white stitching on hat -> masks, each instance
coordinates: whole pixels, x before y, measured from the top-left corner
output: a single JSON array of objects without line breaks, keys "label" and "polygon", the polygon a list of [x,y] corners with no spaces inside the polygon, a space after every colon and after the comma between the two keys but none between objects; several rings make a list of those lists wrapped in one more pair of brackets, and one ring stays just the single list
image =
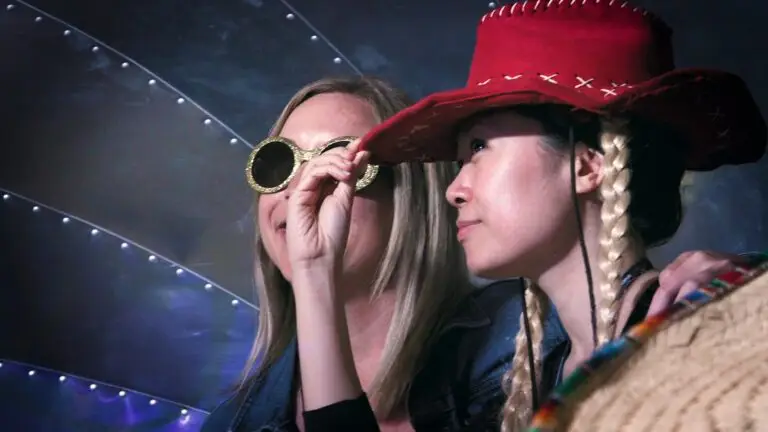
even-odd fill
[{"label": "white stitching on hat", "polygon": [[726,139],[729,134],[730,130],[730,128],[728,128],[718,133],[718,139]]},{"label": "white stitching on hat", "polygon": [[557,73],[553,73],[555,74],[547,75],[543,74],[539,74],[539,77],[545,81],[550,83],[557,84],[559,83],[554,79],[554,78],[558,76],[559,74]]},{"label": "white stitching on hat", "polygon": [[594,78],[584,79],[576,75],[576,79],[580,82],[578,84],[573,87],[577,89],[582,87],[593,88],[591,84],[592,81],[594,81]]},{"label": "white stitching on hat", "polygon": [[[618,96],[617,91],[623,88],[630,89],[634,87],[626,83],[619,84],[614,81],[609,81],[610,87],[600,87],[599,90],[606,98],[610,96]],[[583,77],[575,75],[575,82],[572,87],[581,91],[587,89],[595,89],[595,82],[596,78]],[[567,85],[567,83],[561,83],[554,78],[559,77],[560,73],[553,73],[551,74],[535,74],[544,81],[552,84],[563,85]],[[510,75],[505,74],[501,77],[507,81],[517,80],[525,76],[523,74]],[[484,86],[493,82],[495,78],[488,78],[475,84],[478,86]]]},{"label": "white stitching on hat", "polygon": [[724,115],[722,114],[719,105],[714,112],[709,113],[709,116],[713,118],[711,119],[714,121],[718,119]]},{"label": "white stitching on hat", "polygon": [[[538,0],[533,4],[529,5],[528,2],[534,0],[523,0],[503,5],[482,16],[481,22],[485,22],[487,18],[498,17],[505,17],[514,16],[516,8],[520,5],[520,10],[518,16],[522,15],[526,13],[543,11],[555,5],[555,0],[548,0],[545,2]],[[650,13],[641,7],[632,6],[629,1],[624,1],[617,5],[621,8],[631,8],[633,12],[642,14],[644,16]],[[584,6],[591,2],[595,4],[600,4],[601,0],[581,0],[580,4]],[[567,7],[572,7],[580,0],[567,0]],[[557,0],[556,6],[563,6],[566,0]],[[608,6],[614,6],[617,0],[609,0]],[[526,10],[526,6],[529,6]]]}]

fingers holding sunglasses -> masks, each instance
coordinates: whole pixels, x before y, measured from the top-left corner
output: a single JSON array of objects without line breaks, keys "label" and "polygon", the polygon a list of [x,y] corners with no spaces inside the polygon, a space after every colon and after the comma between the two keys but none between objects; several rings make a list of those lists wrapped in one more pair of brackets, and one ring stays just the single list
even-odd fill
[{"label": "fingers holding sunglasses", "polygon": [[338,152],[324,154],[310,161],[306,166],[297,185],[294,193],[311,192],[317,192],[325,185],[327,181],[332,180],[341,183],[354,182],[354,176],[355,166],[353,161],[346,159],[346,153]]}]

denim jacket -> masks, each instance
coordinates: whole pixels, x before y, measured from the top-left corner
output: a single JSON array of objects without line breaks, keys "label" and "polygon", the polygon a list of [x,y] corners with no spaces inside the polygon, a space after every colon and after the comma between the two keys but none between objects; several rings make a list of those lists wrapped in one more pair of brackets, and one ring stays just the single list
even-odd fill
[{"label": "denim jacket", "polygon": [[[416,431],[498,431],[500,410],[505,398],[501,386],[502,376],[509,367],[514,353],[514,340],[519,328],[519,318],[522,306],[522,286],[519,280],[514,279],[494,283],[470,294],[457,313],[443,328],[441,334],[426,362],[416,375],[407,395],[407,407],[412,425]],[[201,432],[296,431],[294,380],[297,364],[297,348],[295,339],[280,358],[262,378],[218,406],[206,420]],[[545,366],[544,383],[553,381],[548,375],[560,362],[558,348],[567,336],[553,313],[546,321],[544,346]]]}]

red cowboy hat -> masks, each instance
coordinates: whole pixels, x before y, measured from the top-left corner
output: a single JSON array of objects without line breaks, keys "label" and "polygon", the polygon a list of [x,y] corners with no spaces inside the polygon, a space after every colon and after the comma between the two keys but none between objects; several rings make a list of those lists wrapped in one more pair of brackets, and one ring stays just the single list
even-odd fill
[{"label": "red cowboy hat", "polygon": [[721,71],[698,69],[675,69],[671,39],[672,32],[662,20],[621,0],[538,0],[518,2],[499,7],[483,17],[478,27],[476,44],[467,85],[461,89],[437,93],[427,97],[376,127],[364,137],[361,147],[371,151],[374,161],[380,163],[396,163],[412,160],[431,161],[455,159],[457,124],[476,113],[492,108],[524,104],[565,104],[581,110],[606,115],[634,114],[669,126],[686,138],[690,146],[687,152],[687,170],[710,170],[725,164],[739,164],[757,161],[765,151],[767,140],[766,124],[744,82],[737,76]]}]

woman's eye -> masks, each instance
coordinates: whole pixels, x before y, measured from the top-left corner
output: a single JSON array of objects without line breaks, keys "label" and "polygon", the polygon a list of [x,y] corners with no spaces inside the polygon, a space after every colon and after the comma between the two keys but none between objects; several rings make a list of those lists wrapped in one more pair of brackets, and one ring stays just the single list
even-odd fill
[{"label": "woman's eye", "polygon": [[481,139],[476,138],[471,140],[469,145],[471,153],[474,154],[482,150],[486,147],[486,143],[485,141]]}]

